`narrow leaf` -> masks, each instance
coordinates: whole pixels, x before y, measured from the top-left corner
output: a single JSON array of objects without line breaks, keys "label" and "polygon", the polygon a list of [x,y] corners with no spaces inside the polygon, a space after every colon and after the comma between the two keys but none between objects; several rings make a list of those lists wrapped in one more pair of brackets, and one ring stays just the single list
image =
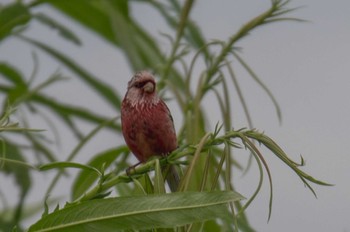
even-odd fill
[{"label": "narrow leaf", "polygon": [[26,85],[25,81],[23,78],[21,73],[14,67],[9,64],[2,62],[0,64],[0,74],[6,79],[14,84],[19,85]]},{"label": "narrow leaf", "polygon": [[70,30],[65,26],[46,15],[41,13],[37,13],[39,14],[34,15],[34,18],[38,20],[40,22],[53,28],[53,29],[57,29],[60,35],[64,38],[72,42],[77,45],[81,45],[81,42],[79,38]]},{"label": "narrow leaf", "polygon": [[[73,199],[77,199],[79,197],[91,187],[94,182],[98,179],[98,175],[94,172],[84,169],[82,169],[75,180],[72,190],[72,197]],[[124,153],[127,152],[127,148],[124,146],[118,148],[105,151],[101,153],[96,155],[89,163],[88,161],[88,166],[98,168],[102,168],[100,167],[104,166],[104,168],[108,168],[118,157],[119,156]]]},{"label": "narrow leaf", "polygon": [[238,54],[234,52],[233,54],[235,57],[239,62],[246,70],[257,84],[264,90],[271,100],[275,108],[278,119],[281,124],[282,121],[282,115],[281,110],[278,103],[276,99],[268,87],[264,84],[250,67]]},{"label": "narrow leaf", "polygon": [[[71,162],[85,145],[103,128],[108,124],[114,121],[115,119],[116,118],[113,119],[105,122],[99,125],[95,128],[83,138],[82,139],[73,150],[69,155],[65,162]],[[63,173],[62,171],[59,171],[51,183],[47,191],[47,193],[46,195],[51,193],[52,190],[56,184]]]},{"label": "narrow leaf", "polygon": [[22,4],[20,2],[13,4],[5,6],[7,7],[0,8],[0,41],[5,37],[9,35],[15,27],[24,25],[29,21],[31,17],[30,13],[26,7]]},{"label": "narrow leaf", "polygon": [[45,171],[53,169],[71,168],[76,168],[95,172],[96,173],[100,176],[102,176],[102,174],[99,170],[95,168],[90,166],[72,162],[51,162],[53,163],[46,164],[39,167],[39,168],[41,171]]},{"label": "narrow leaf", "polygon": [[161,168],[160,163],[158,159],[156,159],[155,162],[155,176],[154,187],[154,191],[156,194],[160,194],[165,193],[164,179],[163,177]]},{"label": "narrow leaf", "polygon": [[[42,106],[47,108],[52,111],[64,121],[70,128],[75,125],[70,124],[70,119],[74,117],[90,122],[94,124],[101,124],[109,119],[97,114],[92,112],[87,109],[81,107],[60,102],[53,98],[49,96],[37,93],[35,93],[29,100],[34,103],[36,103]],[[9,94],[13,88],[6,86],[0,84],[0,91],[4,92],[5,94]],[[108,128],[119,131],[121,130],[120,124],[112,123],[107,126]]]},{"label": "narrow leaf", "polygon": [[105,99],[108,103],[112,105],[114,109],[120,109],[120,102],[121,102],[120,98],[110,86],[98,80],[98,78],[93,76],[77,64],[72,60],[63,54],[49,46],[38,41],[37,41],[21,36],[18,37],[29,43],[41,49],[50,55],[64,64],[68,68],[76,74],[80,78]]}]

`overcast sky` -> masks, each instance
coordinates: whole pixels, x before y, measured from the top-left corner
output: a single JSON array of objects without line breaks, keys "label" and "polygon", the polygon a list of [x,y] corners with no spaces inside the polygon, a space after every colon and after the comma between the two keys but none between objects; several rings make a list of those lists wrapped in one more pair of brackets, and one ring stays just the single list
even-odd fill
[{"label": "overcast sky", "polygon": [[[243,49],[241,54],[275,95],[282,109],[283,116],[282,125],[278,123],[274,108],[265,93],[259,88],[242,72],[242,86],[249,89],[245,94],[254,122],[254,126],[273,138],[296,161],[301,153],[306,161],[305,171],[322,180],[335,184],[334,187],[314,186],[318,196],[317,200],[303,185],[297,176],[276,158],[267,153],[274,184],[274,196],[272,219],[267,224],[268,208],[268,186],[266,181],[263,191],[248,209],[249,220],[257,231],[350,231],[350,164],[350,156],[348,147],[350,116],[350,0],[295,0],[290,3],[292,7],[304,6],[290,15],[310,21],[306,23],[285,22],[266,26],[257,30],[238,44]],[[78,63],[88,67],[91,72],[97,76],[106,78],[106,82],[115,84],[116,89],[124,91],[128,80],[135,70],[130,70],[119,51],[108,45],[92,34],[83,30],[76,25],[68,25],[76,30],[84,45],[81,49],[68,44],[49,30],[38,25],[34,25],[29,34],[36,37],[50,38],[55,47],[74,57]],[[201,0],[196,2],[192,17],[202,29],[206,39],[226,39],[248,20],[267,9],[270,1],[224,0]],[[29,74],[32,68],[31,57],[31,49],[20,41],[7,41],[0,44],[0,61],[6,60],[21,67],[24,73]],[[166,39],[158,34],[167,31],[166,25],[156,16],[154,11],[146,6],[135,4],[132,13],[136,15],[141,23],[157,37],[165,50],[169,49]],[[249,195],[257,182],[254,165],[248,176],[238,177],[237,190],[243,194]],[[64,69],[50,58],[39,54],[40,70],[38,75],[44,78],[59,69],[64,73]],[[54,94],[66,93],[60,98],[69,102],[76,95],[75,88],[79,87],[79,82],[72,79],[69,86],[62,84],[50,90]],[[80,104],[88,106],[94,104],[94,110],[115,113],[102,104],[94,103],[94,99],[87,99]],[[122,143],[122,140],[104,137],[96,141],[98,147],[110,147],[114,142]],[[239,112],[234,120],[238,128],[248,126]],[[31,199],[43,199],[35,190],[30,194]],[[52,12],[52,16],[67,23],[71,22],[62,18],[59,14]],[[173,112],[175,121],[179,121],[179,117]],[[51,180],[42,176],[44,182]],[[241,110],[240,106],[235,106],[237,111]],[[63,148],[62,153],[70,151]]]}]

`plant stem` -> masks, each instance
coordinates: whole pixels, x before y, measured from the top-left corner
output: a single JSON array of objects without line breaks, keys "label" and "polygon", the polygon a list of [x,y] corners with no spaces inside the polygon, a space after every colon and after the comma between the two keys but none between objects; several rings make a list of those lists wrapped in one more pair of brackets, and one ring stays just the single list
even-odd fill
[{"label": "plant stem", "polygon": [[185,3],[183,8],[182,9],[180,20],[177,30],[176,37],[176,39],[173,45],[170,56],[167,63],[165,67],[164,78],[167,78],[171,69],[171,67],[174,61],[176,56],[177,50],[180,44],[180,41],[184,33],[184,31],[186,27],[186,22],[187,24],[189,14],[193,4],[194,0],[187,0]]}]

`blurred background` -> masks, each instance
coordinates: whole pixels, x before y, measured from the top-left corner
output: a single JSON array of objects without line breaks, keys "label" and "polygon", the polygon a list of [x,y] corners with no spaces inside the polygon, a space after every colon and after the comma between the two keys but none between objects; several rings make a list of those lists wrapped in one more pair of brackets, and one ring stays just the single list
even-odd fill
[{"label": "blurred background", "polygon": [[[317,178],[336,185],[332,187],[315,186],[317,198],[303,185],[299,178],[275,157],[265,153],[273,177],[274,193],[273,207],[271,220],[267,223],[268,211],[268,187],[266,183],[261,193],[247,210],[250,223],[258,231],[350,231],[350,223],[348,219],[350,212],[350,157],[347,145],[349,139],[350,107],[350,78],[350,2],[345,0],[328,1],[324,0],[292,0],[289,7],[301,7],[291,13],[291,17],[307,20],[306,22],[282,22],[265,25],[253,32],[238,43],[241,55],[273,93],[282,110],[282,122],[279,122],[275,108],[266,94],[248,75],[244,70],[236,69],[252,118],[254,127],[272,137],[293,159],[298,160],[301,154],[307,164],[303,169]],[[32,11],[44,12],[72,30],[81,39],[81,47],[59,37],[55,31],[38,23],[33,22],[24,34],[39,41],[49,41],[52,46],[67,55],[117,92],[123,97],[128,81],[136,70],[131,69],[121,50],[47,5],[42,5]],[[118,116],[118,113],[83,85],[73,72],[42,51],[19,39],[12,38],[0,42],[0,61],[14,64],[28,79],[33,71],[33,53],[39,62],[33,85],[41,83],[54,73],[59,73],[67,79],[42,90],[63,102],[78,104],[101,115]],[[269,7],[270,1],[221,0],[217,1],[203,0],[196,2],[190,17],[202,30],[203,36],[208,40],[226,40],[236,32],[242,25]],[[170,42],[163,34],[175,36],[159,13],[153,8],[141,1],[132,1],[130,12],[140,25],[152,35],[165,54],[170,54]],[[44,135],[58,143],[54,145],[59,155],[58,160],[64,160],[77,143],[75,136],[66,132],[66,125],[56,125],[59,134],[65,134],[58,138],[42,117],[30,117],[30,127],[45,129]],[[124,144],[123,138],[105,130],[94,138],[92,143],[85,147],[76,160],[85,163],[95,153],[104,148]],[[257,183],[257,167],[253,164],[249,172],[243,176],[241,172],[234,172],[237,191],[247,197],[251,194]],[[54,173],[33,175],[37,180],[29,193],[27,202],[40,202]],[[17,198],[18,191],[14,184],[14,179],[1,174],[0,183],[2,190],[6,185],[6,191],[2,191],[11,206]],[[235,130],[247,126],[247,122],[240,106],[233,104]],[[55,189],[55,194],[64,201],[71,183],[69,177],[61,181]],[[168,105],[172,112],[176,129],[180,129],[182,119],[176,104],[170,101]],[[217,109],[208,97],[206,107],[214,107],[210,116],[212,129],[220,119],[215,113]],[[86,132],[93,130],[93,125],[80,121],[76,124],[84,127]],[[38,218],[37,217],[26,220],[29,225]],[[12,1],[0,0],[0,4],[7,4]],[[195,72],[199,73],[200,67],[196,67]],[[1,103],[4,96],[0,95]]]}]

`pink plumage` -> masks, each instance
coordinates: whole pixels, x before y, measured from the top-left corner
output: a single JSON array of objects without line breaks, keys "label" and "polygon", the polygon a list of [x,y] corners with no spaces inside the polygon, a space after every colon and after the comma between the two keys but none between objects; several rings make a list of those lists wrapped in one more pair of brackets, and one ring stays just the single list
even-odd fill
[{"label": "pink plumage", "polygon": [[168,108],[164,102],[159,97],[156,92],[156,84],[153,75],[146,71],[142,71],[135,74],[129,82],[126,94],[123,100],[121,114],[122,130],[125,141],[132,152],[140,162],[144,162],[154,155],[158,155],[165,156],[177,148],[177,140],[172,117]]},{"label": "pink plumage", "polygon": [[[152,156],[156,155],[165,156],[177,148],[177,144],[176,133],[174,128],[173,119],[167,106],[159,97],[156,92],[156,84],[153,75],[146,71],[142,71],[135,74],[128,83],[127,91],[122,103],[121,115],[122,129],[124,138],[129,148],[140,162],[145,162]],[[174,165],[170,165],[168,174],[166,177],[170,188],[173,192],[177,190],[179,182],[179,176]]]}]

